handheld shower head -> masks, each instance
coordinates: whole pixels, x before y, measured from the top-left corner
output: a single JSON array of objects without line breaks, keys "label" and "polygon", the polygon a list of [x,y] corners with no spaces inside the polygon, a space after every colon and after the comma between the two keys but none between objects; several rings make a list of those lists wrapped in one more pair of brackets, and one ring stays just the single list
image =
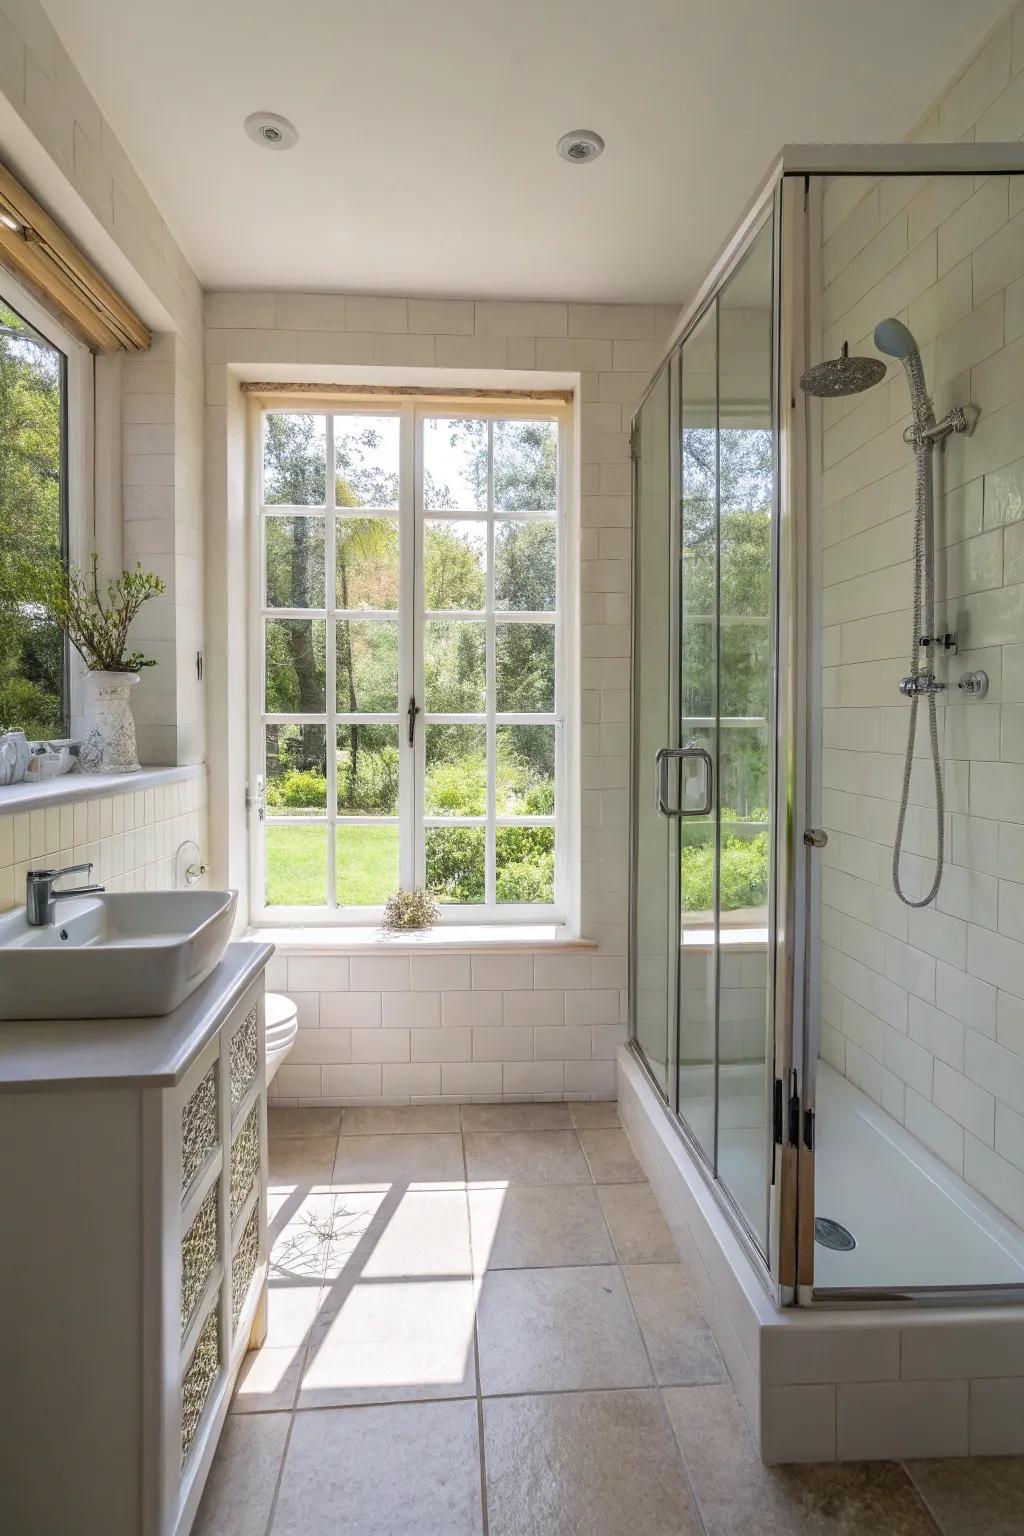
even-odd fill
[{"label": "handheld shower head", "polygon": [[894,317],[890,317],[878,323],[874,332],[874,341],[878,350],[902,362],[906,373],[912,408],[917,430],[926,432],[935,425],[934,409],[927,390],[921,354],[915,337],[908,327]]},{"label": "handheld shower head", "polygon": [[900,320],[890,317],[878,323],[874,332],[874,341],[877,348],[888,355],[906,362],[914,354],[919,355],[919,348],[911,331]]}]

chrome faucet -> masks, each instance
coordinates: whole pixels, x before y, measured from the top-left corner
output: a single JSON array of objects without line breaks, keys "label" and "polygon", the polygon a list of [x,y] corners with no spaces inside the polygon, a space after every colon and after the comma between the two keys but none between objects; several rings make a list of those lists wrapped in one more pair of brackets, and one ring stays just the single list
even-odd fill
[{"label": "chrome faucet", "polygon": [[54,883],[65,876],[78,873],[92,874],[93,864],[89,862],[57,870],[29,870],[26,875],[26,919],[30,926],[52,926],[55,921],[55,904],[61,899],[102,892],[105,888],[97,883],[55,892],[53,888]]}]

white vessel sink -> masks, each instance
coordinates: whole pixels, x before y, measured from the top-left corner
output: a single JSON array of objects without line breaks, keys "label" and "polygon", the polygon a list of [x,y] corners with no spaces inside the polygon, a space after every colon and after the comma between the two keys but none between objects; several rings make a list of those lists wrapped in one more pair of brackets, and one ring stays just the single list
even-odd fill
[{"label": "white vessel sink", "polygon": [[236,891],[160,891],[98,894],[59,901],[53,926],[30,926],[22,909],[0,918],[0,1019],[78,1019],[161,1016],[175,1010],[207,977],[219,961],[230,937],[237,898]]}]

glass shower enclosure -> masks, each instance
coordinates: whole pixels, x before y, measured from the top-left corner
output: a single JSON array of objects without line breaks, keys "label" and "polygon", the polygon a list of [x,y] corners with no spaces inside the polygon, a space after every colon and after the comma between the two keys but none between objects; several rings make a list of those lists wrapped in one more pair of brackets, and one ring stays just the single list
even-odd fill
[{"label": "glass shower enclosure", "polygon": [[675,1128],[765,1284],[780,1303],[1019,1298],[1024,1277],[1024,490],[1024,157],[1020,144],[788,147],[683,320],[633,419],[633,684],[630,984],[630,1042]]}]

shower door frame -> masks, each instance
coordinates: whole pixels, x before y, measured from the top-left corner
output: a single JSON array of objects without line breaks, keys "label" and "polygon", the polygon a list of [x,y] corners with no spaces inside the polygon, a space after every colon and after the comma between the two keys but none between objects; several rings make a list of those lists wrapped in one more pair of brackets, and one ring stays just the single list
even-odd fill
[{"label": "shower door frame", "polygon": [[[631,569],[634,574],[640,570],[640,520],[638,512],[642,491],[642,414],[664,373],[666,382],[668,469],[669,560],[673,571],[679,560],[679,522],[672,514],[671,500],[679,469],[679,444],[671,426],[679,406],[679,347],[669,353],[656,370],[635,409],[630,426],[632,532],[631,537]],[[627,939],[629,958],[628,993],[629,1044],[660,1098],[675,1115],[678,1095],[678,1033],[666,1018],[665,1061],[666,1083],[663,1087],[637,1036],[636,999],[637,974],[636,867],[638,833],[636,796],[631,796],[629,840],[629,893]],[[637,659],[640,653],[640,606],[634,589],[631,613],[630,769],[632,786],[641,786],[644,771],[639,762],[640,712],[641,691],[636,685]],[[666,932],[676,932],[679,924],[679,871],[678,850],[673,857],[670,847],[668,866]],[[678,994],[680,964],[679,947],[674,943],[666,956],[666,999]],[[668,737],[674,741],[679,733],[679,691],[670,688],[667,703]],[[671,656],[679,654],[679,604],[670,603],[668,630]]]},{"label": "shower door frame", "polygon": [[[782,832],[793,825],[792,774],[780,775],[778,760],[772,762],[772,874],[768,902],[768,985],[766,989],[765,1136],[773,1151],[767,1192],[768,1214],[766,1253],[730,1191],[715,1174],[701,1145],[678,1109],[679,950],[670,966],[671,1016],[668,1047],[670,1099],[664,1104],[672,1125],[733,1228],[764,1287],[780,1306],[793,1303],[796,1293],[797,1129],[789,1126],[789,1109],[794,1103],[793,1006],[780,1007],[779,998],[792,999],[800,934],[792,921],[794,868],[787,852],[793,840]],[[772,516],[772,585],[769,741],[796,741],[791,720],[782,721],[783,700],[779,690],[780,654],[792,654],[788,643],[780,649],[779,617],[791,608],[788,576],[781,588],[780,550],[794,541],[782,538],[780,411],[783,271],[781,258],[782,170],[781,161],[764,181],[729,242],[675,328],[664,356],[636,407],[631,425],[635,432],[645,402],[665,367],[669,367],[672,551],[677,569],[680,538],[679,470],[680,376],[682,349],[766,225],[772,227],[771,427],[774,449]],[[635,965],[636,847],[631,823],[630,880],[630,997],[632,1002]],[[651,765],[637,761],[637,696],[634,688],[632,778],[635,794],[643,793]],[[635,1038],[635,1022],[631,1006],[629,1046],[662,1100],[666,1099]],[[634,591],[632,656],[638,655],[639,599]],[[678,888],[671,895],[673,933],[678,931],[681,912]],[[680,593],[674,588],[671,620],[675,637],[679,632]],[[671,698],[671,718],[678,730],[680,706],[678,697]],[[781,1123],[773,1112],[781,1088]],[[716,986],[715,1009],[717,1042],[719,998]],[[634,572],[638,526],[634,521]]]},{"label": "shower door frame", "polygon": [[[811,177],[972,176],[1024,174],[1024,145],[1017,143],[972,143],[786,147],[779,162],[784,204],[791,210],[784,232],[791,270],[799,276],[788,305],[783,297],[783,314],[790,340],[785,381],[794,405],[794,440],[798,445],[788,488],[800,541],[798,592],[802,587],[801,618],[806,627],[803,744],[803,770],[806,786],[804,827],[816,826],[821,804],[821,752],[815,750],[814,728],[821,718],[821,595],[813,575],[821,556],[820,531],[808,514],[819,502],[823,466],[821,460],[820,402],[801,394],[797,381],[804,369],[820,359],[822,335],[820,249],[812,222],[820,210],[809,195]],[[809,1005],[817,995],[820,951],[821,861],[806,847],[805,949],[801,984],[805,999],[800,1021],[801,1116],[797,1192],[797,1303],[806,1306],[842,1308],[864,1304],[934,1306],[1019,1304],[1024,1286],[857,1287],[827,1288],[814,1286],[814,1155],[817,1069],[820,1045],[820,1013]]]}]

